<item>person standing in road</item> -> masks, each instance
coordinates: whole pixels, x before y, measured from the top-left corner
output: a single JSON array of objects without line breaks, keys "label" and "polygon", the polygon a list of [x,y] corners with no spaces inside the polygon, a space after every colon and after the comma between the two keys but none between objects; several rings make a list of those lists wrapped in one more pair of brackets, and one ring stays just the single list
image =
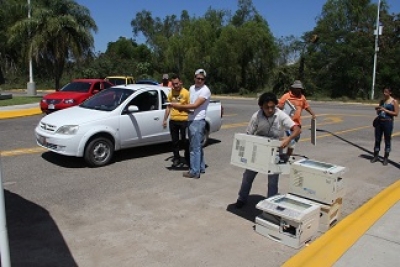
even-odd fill
[{"label": "person standing in road", "polygon": [[[279,140],[284,129],[285,130],[290,130],[291,134],[283,139],[281,143],[281,148],[287,147],[291,141],[300,135],[301,129],[286,113],[276,107],[278,101],[275,94],[268,92],[261,95],[258,100],[259,110],[253,114],[248,124],[246,132],[250,135],[264,136],[273,139]],[[246,203],[254,180],[258,173],[252,170],[246,169],[243,174],[242,183],[238,194],[238,198],[235,206],[239,209],[243,207]],[[268,189],[267,198],[274,196],[278,193],[278,188],[279,174],[268,174]]]},{"label": "person standing in road", "polygon": [[163,74],[162,79],[162,83],[161,81],[160,86],[172,88],[173,86],[172,87],[172,83],[169,79],[169,75],[167,74]]},{"label": "person standing in road", "polygon": [[205,166],[204,153],[202,145],[202,141],[204,138],[204,133],[206,125],[205,119],[206,117],[206,111],[208,107],[211,95],[210,89],[205,85],[206,73],[205,69],[199,69],[195,71],[194,80],[195,84],[191,86],[189,90],[190,98],[190,104],[183,105],[176,103],[169,104],[174,108],[185,110],[189,110],[188,123],[189,142],[190,160],[190,165],[189,172],[182,173],[185,178],[200,178],[200,173],[205,173]]},{"label": "person standing in road", "polygon": [[[291,86],[289,92],[285,94],[279,99],[278,106],[281,109],[283,109],[285,104],[285,100],[289,100],[292,105],[296,108],[294,115],[292,116],[292,120],[301,127],[301,114],[304,109],[311,115],[313,120],[315,120],[316,116],[306,99],[303,93],[304,88],[300,80],[295,80]],[[295,145],[300,139],[300,134],[288,145],[286,157],[289,158],[293,153]],[[290,131],[286,131],[286,135],[288,136],[291,134]]]},{"label": "person standing in road", "polygon": [[393,128],[394,122],[393,124],[394,117],[398,116],[399,110],[398,101],[391,96],[392,92],[391,87],[384,87],[383,92],[383,98],[375,109],[378,115],[376,119],[377,121],[376,125],[374,125],[375,129],[374,157],[371,159],[371,163],[378,161],[379,154],[380,150],[380,146],[382,138],[382,134],[384,137],[385,147],[384,152],[383,165],[387,166],[389,154],[391,150],[391,139]]},{"label": "person standing in road", "polygon": [[[186,138],[186,134],[188,119],[188,112],[185,110],[179,110],[169,106],[166,107],[163,123],[163,127],[167,126],[168,117],[170,117],[169,122],[169,128],[172,141],[173,157],[173,162],[172,166],[176,167],[182,163],[180,155],[180,147],[184,147],[185,151],[185,157],[188,161],[188,147]],[[189,91],[182,87],[182,83],[180,77],[175,74],[171,77],[172,89],[168,94],[167,101],[170,103],[177,103],[185,105],[190,103]]]}]

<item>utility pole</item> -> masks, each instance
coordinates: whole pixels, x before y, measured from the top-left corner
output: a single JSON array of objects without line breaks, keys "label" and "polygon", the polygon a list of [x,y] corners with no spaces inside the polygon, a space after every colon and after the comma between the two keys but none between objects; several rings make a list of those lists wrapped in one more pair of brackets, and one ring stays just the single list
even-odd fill
[{"label": "utility pole", "polygon": [[373,100],[374,98],[375,81],[376,75],[377,57],[377,56],[379,49],[378,43],[379,39],[379,35],[381,34],[381,28],[379,24],[380,8],[380,0],[378,0],[377,15],[376,23],[375,36],[375,42],[374,55],[373,72],[372,83],[371,94],[371,98],[369,99]]},{"label": "utility pole", "polygon": [[4,267],[11,267],[10,252],[8,239],[7,228],[6,216],[5,205],[5,199],[3,185],[2,177],[2,173],[1,168],[2,170],[1,161],[1,155],[0,158],[0,244],[1,266]]},{"label": "utility pole", "polygon": [[[27,84],[27,94],[32,96],[37,94],[36,91],[36,86],[34,81],[33,80],[33,76],[32,57],[32,47],[30,47],[29,52],[29,81]],[[29,0],[27,1],[28,5],[28,15],[29,23],[31,23],[31,1]],[[31,37],[31,32],[29,28],[29,37]]]}]

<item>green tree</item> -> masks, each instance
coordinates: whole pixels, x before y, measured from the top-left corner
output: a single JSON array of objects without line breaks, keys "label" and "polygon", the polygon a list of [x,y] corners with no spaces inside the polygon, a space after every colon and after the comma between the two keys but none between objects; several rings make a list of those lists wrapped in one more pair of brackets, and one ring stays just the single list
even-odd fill
[{"label": "green tree", "polygon": [[[367,98],[371,87],[374,46],[374,37],[373,33],[376,23],[376,4],[371,4],[369,0],[328,0],[324,6],[321,14],[313,31],[321,37],[317,45],[306,47],[313,50],[306,59],[306,69],[305,73],[308,80],[313,80],[316,91],[324,91],[332,97],[346,96],[351,98],[362,97]],[[396,76],[395,71],[399,67],[386,63],[390,61],[390,57],[397,59],[395,52],[398,46],[398,37],[395,32],[396,16],[389,15],[385,1],[382,1],[381,16],[390,32],[381,37],[381,44],[387,44],[387,48],[381,48],[379,53],[377,77],[377,87],[384,84],[392,84]]]},{"label": "green tree", "polygon": [[22,0],[2,0],[0,3],[0,71],[4,72],[3,76],[7,76],[6,78],[9,80],[15,80],[11,77],[21,75],[20,68],[21,64],[25,64],[27,62],[23,56],[22,52],[25,46],[25,42],[17,43],[13,45],[10,45],[7,40],[9,39],[9,28],[17,22],[22,19],[27,17],[26,1]]}]

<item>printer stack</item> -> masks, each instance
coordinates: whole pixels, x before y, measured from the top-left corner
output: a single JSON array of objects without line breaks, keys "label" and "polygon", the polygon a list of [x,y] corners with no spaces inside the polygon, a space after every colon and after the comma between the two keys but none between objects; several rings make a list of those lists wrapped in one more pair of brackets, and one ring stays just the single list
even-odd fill
[{"label": "printer stack", "polygon": [[303,198],[320,206],[320,215],[319,232],[325,232],[337,223],[341,214],[343,197],[345,193],[342,175],[346,170],[346,168],[332,164],[308,159],[303,159],[292,163],[289,178],[289,194]]},{"label": "printer stack", "polygon": [[261,201],[256,206],[256,208],[262,210],[262,214],[256,217],[255,222],[255,230],[260,234],[294,248],[299,248],[315,238],[318,232],[325,232],[335,225],[339,218],[342,206],[342,200],[344,195],[343,180],[341,176],[347,168],[327,163],[306,159],[302,159],[291,164],[289,180],[290,184],[288,193],[284,195],[277,195]]},{"label": "printer stack", "polygon": [[298,249],[317,236],[318,231],[325,232],[338,221],[341,211],[344,193],[343,182],[340,176],[346,171],[344,167],[308,159],[302,159],[292,163],[281,157],[280,141],[258,136],[236,133],[233,141],[231,157],[231,165],[252,170],[260,173],[269,174],[277,173],[282,174],[289,174],[289,193],[272,197],[259,202],[256,207],[263,211],[261,215],[257,216],[255,230],[259,233],[281,243]]}]

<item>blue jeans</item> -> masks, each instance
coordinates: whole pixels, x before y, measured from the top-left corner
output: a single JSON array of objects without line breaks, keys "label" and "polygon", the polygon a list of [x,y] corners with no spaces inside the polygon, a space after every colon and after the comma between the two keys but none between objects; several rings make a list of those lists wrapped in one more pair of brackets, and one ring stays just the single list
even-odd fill
[{"label": "blue jeans", "polygon": [[[238,199],[246,203],[251,189],[252,188],[252,184],[255,178],[258,173],[254,171],[246,169],[244,173],[243,172],[243,177],[241,187],[239,191],[239,195]],[[278,194],[278,188],[279,174],[269,174],[268,177],[268,187],[267,198],[271,197]]]},{"label": "blue jeans", "polygon": [[[300,134],[293,139],[291,141],[289,145],[289,147],[291,147],[295,145],[295,143],[299,142],[300,138]],[[290,136],[292,132],[291,130],[286,130],[285,132],[287,136]]]},{"label": "blue jeans", "polygon": [[376,128],[375,126],[375,137],[374,152],[379,152],[380,150],[380,146],[382,138],[382,134],[384,136],[385,148],[384,152],[390,153],[391,149],[391,137],[393,129],[393,120],[380,120]]},{"label": "blue jeans", "polygon": [[193,175],[200,175],[200,173],[205,171],[205,167],[204,154],[202,145],[202,141],[204,138],[204,132],[206,124],[205,120],[194,120],[188,122],[189,143],[190,161],[190,168],[189,172]]}]

